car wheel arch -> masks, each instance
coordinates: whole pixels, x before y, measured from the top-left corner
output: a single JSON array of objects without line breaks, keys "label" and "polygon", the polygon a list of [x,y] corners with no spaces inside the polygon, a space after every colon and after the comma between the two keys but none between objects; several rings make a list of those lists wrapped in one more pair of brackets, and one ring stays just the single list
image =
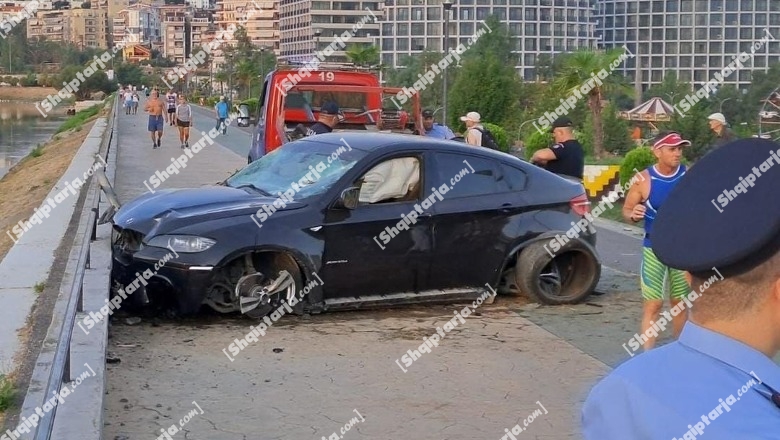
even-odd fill
[{"label": "car wheel arch", "polygon": [[[275,253],[288,256],[296,263],[303,278],[304,285],[315,279],[314,273],[316,272],[314,263],[309,258],[299,251],[291,248],[287,248],[279,246],[263,246],[261,247],[248,247],[232,252],[223,258],[218,265],[215,266],[215,270],[225,267],[238,259],[242,259],[247,255]],[[316,299],[318,294],[311,297]]]}]

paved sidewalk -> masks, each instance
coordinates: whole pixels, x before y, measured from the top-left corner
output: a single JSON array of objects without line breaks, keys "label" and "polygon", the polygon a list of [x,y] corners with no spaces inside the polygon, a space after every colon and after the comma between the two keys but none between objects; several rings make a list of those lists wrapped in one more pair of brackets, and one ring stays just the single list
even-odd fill
[{"label": "paved sidewalk", "polygon": [[[118,322],[112,327],[108,350],[122,362],[108,366],[105,438],[131,439],[153,438],[192,409],[194,401],[203,406],[204,414],[195,416],[185,429],[189,440],[282,439],[298,440],[328,437],[355,416],[353,408],[366,418],[342,437],[347,440],[447,439],[451,440],[500,439],[505,431],[535,412],[538,400],[549,413],[539,417],[518,438],[557,440],[579,439],[579,410],[592,384],[608,371],[607,365],[517,314],[512,298],[499,298],[494,305],[484,305],[479,315],[470,317],[429,354],[425,354],[405,374],[394,361],[408,350],[416,348],[462,305],[430,306],[393,310],[322,314],[308,318],[285,316],[265,337],[242,352],[234,362],[228,361],[222,349],[248,332],[251,321],[233,316],[204,316],[195,319],[128,326]],[[116,190],[123,204],[148,190],[142,182],[182,154],[175,127],[166,126],[161,149],[153,150],[146,128],[147,115],[118,115],[119,141]],[[160,188],[191,187],[218,182],[247,163],[244,157],[219,144],[231,137],[217,137],[216,142],[195,155],[181,173],[164,182]],[[190,141],[191,146],[201,137],[199,133]]]},{"label": "paved sidewalk", "polygon": [[[177,127],[168,125],[164,126],[161,148],[153,149],[150,134],[147,130],[148,114],[142,111],[147,98],[143,97],[139,105],[139,112],[135,115],[125,115],[121,109],[118,119],[118,160],[115,189],[122,205],[150,190],[143,184],[157,171],[163,171],[177,158],[185,153],[180,147],[178,131]],[[150,184],[153,190],[162,189],[195,187],[216,183],[224,180],[246,164],[246,160],[220,143],[231,138],[218,135],[211,146],[207,141],[204,148],[187,161],[186,168],[164,181],[157,189]],[[189,146],[192,146],[203,137],[202,132],[207,132],[214,126],[196,122],[196,130],[191,130]]]}]

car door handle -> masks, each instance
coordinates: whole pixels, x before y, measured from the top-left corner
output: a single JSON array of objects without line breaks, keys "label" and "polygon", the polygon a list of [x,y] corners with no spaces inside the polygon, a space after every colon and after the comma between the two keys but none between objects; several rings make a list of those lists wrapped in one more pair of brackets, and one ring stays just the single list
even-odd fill
[{"label": "car door handle", "polygon": [[511,212],[513,208],[513,204],[509,203],[505,203],[503,204],[502,204],[499,210],[500,212],[505,213]]}]

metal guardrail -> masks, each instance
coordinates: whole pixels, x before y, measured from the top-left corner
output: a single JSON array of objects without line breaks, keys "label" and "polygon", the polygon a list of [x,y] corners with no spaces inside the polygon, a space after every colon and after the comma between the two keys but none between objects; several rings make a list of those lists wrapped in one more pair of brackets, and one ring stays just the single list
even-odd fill
[{"label": "metal guardrail", "polygon": [[[97,178],[91,180],[84,206],[84,211],[80,220],[82,223],[86,217],[86,230],[82,236],[78,256],[78,262],[71,286],[67,293],[69,297],[63,321],[60,326],[49,378],[44,393],[44,401],[49,396],[58,395],[64,383],[70,381],[71,344],[77,313],[83,311],[83,288],[86,269],[90,268],[90,245],[96,238],[100,197],[100,186]],[[54,405],[51,411],[45,412],[34,429],[34,440],[51,440],[58,405]],[[115,97],[101,147],[98,153],[103,150],[107,159],[116,124],[118,99]]]}]

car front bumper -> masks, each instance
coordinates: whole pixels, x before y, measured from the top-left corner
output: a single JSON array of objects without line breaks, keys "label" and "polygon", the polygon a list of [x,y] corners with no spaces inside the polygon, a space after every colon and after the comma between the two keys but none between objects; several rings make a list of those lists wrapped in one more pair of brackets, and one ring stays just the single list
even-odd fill
[{"label": "car front bumper", "polygon": [[172,297],[176,303],[179,314],[193,314],[198,311],[206,298],[213,275],[213,267],[190,264],[186,262],[187,256],[193,254],[180,254],[176,255],[168,249],[145,246],[140,249],[130,249],[115,242],[112,246],[112,278],[116,287],[125,289],[129,285],[134,283],[141,287],[127,297],[137,306],[144,305],[149,294]]}]

